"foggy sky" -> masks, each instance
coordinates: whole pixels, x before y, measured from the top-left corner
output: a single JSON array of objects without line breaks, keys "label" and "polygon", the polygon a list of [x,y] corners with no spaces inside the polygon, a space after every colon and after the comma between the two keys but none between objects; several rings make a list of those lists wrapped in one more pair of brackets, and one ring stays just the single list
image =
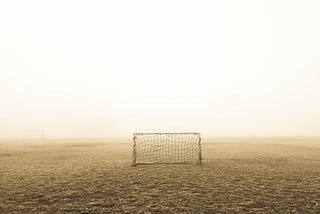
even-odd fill
[{"label": "foggy sky", "polygon": [[25,1],[0,1],[0,138],[20,137],[24,129],[43,129],[48,137],[94,137],[131,136],[132,132],[165,131],[197,131],[208,136],[320,135],[320,1],[294,0],[192,1]]}]

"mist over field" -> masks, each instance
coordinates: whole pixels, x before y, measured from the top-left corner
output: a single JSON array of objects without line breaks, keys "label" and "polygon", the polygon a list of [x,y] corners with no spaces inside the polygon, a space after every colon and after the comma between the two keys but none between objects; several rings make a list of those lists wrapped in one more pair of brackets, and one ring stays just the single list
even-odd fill
[{"label": "mist over field", "polygon": [[20,138],[24,129],[44,129],[48,138],[86,138],[131,137],[133,132],[160,131],[196,131],[208,136],[320,136],[320,63],[320,31],[319,2],[311,0],[253,1],[181,1],[123,1],[117,2],[93,1],[24,1],[14,0],[0,2],[0,138]]},{"label": "mist over field", "polygon": [[0,213],[320,213],[320,0],[244,0],[206,1],[182,0],[146,1],[58,0],[54,1],[26,0],[2,0],[0,4]]}]

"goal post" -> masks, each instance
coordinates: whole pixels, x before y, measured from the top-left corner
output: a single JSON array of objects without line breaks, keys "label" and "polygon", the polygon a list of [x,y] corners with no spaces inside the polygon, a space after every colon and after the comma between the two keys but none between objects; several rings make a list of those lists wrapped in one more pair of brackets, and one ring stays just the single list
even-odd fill
[{"label": "goal post", "polygon": [[181,133],[133,133],[132,167],[138,164],[202,164],[201,141],[201,137],[200,133],[192,132],[185,132]]}]

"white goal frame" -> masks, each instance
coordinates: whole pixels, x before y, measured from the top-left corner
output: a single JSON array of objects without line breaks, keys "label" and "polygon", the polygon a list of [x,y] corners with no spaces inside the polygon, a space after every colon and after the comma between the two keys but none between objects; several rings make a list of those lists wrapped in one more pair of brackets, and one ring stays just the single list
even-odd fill
[{"label": "white goal frame", "polygon": [[140,164],[197,164],[202,165],[201,137],[200,133],[194,132],[175,132],[173,133],[165,132],[163,133],[133,133],[132,167]]}]

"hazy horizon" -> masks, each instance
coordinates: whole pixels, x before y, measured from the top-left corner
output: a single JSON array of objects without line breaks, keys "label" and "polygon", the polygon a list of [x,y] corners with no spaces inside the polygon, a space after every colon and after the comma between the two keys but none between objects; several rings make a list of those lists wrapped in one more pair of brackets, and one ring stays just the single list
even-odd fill
[{"label": "hazy horizon", "polygon": [[281,1],[200,1],[116,1],[112,2],[98,1],[14,1],[0,1],[0,139],[21,138],[24,129],[43,129],[47,138],[92,138],[131,137],[133,132],[159,132],[194,131],[206,136],[320,136],[320,1],[285,0]]}]

